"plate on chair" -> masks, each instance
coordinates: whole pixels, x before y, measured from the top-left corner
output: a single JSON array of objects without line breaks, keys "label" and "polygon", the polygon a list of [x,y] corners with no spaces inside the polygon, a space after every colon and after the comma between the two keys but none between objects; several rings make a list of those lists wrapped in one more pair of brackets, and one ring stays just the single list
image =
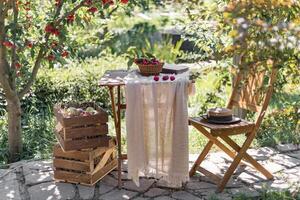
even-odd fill
[{"label": "plate on chair", "polygon": [[206,122],[217,124],[232,124],[237,123],[241,121],[241,118],[240,118],[233,116],[232,117],[230,120],[224,120],[220,119],[216,120],[214,119],[210,119],[207,114],[205,114],[201,117],[206,120],[208,121]]}]

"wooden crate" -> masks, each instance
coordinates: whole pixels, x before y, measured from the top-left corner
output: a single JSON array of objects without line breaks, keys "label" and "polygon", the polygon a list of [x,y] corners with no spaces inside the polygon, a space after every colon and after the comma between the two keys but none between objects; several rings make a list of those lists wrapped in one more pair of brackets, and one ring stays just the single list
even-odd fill
[{"label": "wooden crate", "polygon": [[[56,132],[56,136],[62,148],[66,151],[77,150],[107,146],[110,138],[106,136],[108,133],[108,124],[107,126],[108,119],[108,115],[104,110],[93,103],[87,103],[79,104],[71,103],[69,104],[58,104],[54,106],[54,113],[56,117],[57,121]],[[77,108],[82,108],[91,107],[95,108],[98,112],[97,114],[89,116],[64,117],[60,110],[61,109],[70,106]]]},{"label": "wooden crate", "polygon": [[54,170],[54,176],[55,180],[73,183],[79,183],[85,185],[91,186],[98,182],[102,178],[117,167],[117,161],[115,149],[115,140],[111,139],[109,143],[109,147],[101,147],[94,149],[90,150],[72,151],[65,152],[59,145],[55,145],[53,154],[54,158],[53,162]]}]

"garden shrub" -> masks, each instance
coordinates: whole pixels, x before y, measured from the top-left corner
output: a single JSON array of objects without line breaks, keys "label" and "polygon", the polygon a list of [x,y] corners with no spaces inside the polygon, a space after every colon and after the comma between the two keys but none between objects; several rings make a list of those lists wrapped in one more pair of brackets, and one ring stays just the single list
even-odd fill
[{"label": "garden shrub", "polygon": [[297,125],[300,119],[300,117],[298,112],[298,108],[294,107],[290,107],[283,109],[274,111],[267,115],[264,120],[260,128],[259,132],[257,136],[257,141],[260,147],[261,146],[275,146],[276,144],[283,143],[292,143],[299,144],[300,142],[300,134],[297,129]]},{"label": "garden shrub", "polygon": [[[42,70],[39,75],[29,94],[25,96],[22,102],[22,107],[23,111],[22,116],[22,122],[23,132],[22,136],[23,142],[23,153],[20,157],[24,159],[35,158],[41,158],[50,157],[53,145],[56,141],[53,132],[55,123],[52,110],[54,104],[59,102],[82,101],[92,101],[109,111],[109,98],[107,90],[98,86],[99,79],[107,69],[114,69],[120,66],[121,60],[124,58],[116,58],[107,56],[105,59],[86,59],[85,61],[77,62],[75,61],[70,64],[69,68],[63,68]],[[7,124],[5,112],[5,102],[0,96],[0,164],[4,164],[7,163],[8,153],[7,128]]]}]

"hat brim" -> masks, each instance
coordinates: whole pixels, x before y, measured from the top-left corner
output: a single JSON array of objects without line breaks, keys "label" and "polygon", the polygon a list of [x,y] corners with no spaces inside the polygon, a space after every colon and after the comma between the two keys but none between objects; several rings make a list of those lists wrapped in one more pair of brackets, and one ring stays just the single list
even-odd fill
[{"label": "hat brim", "polygon": [[208,121],[206,122],[217,124],[232,124],[237,123],[241,121],[241,118],[239,118],[234,116],[233,115],[232,120],[228,121],[220,121],[209,119],[206,114],[201,117],[206,120]]}]

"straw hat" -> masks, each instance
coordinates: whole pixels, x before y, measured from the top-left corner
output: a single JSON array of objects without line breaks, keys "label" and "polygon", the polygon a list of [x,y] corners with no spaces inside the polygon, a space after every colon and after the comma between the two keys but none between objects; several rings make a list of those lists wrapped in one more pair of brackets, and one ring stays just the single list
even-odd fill
[{"label": "straw hat", "polygon": [[212,123],[223,124],[228,124],[235,123],[241,121],[241,119],[237,117],[234,116],[232,110],[226,108],[222,108],[216,107],[218,108],[212,108],[208,110],[206,115],[204,115],[204,118],[208,120],[208,122]]}]

